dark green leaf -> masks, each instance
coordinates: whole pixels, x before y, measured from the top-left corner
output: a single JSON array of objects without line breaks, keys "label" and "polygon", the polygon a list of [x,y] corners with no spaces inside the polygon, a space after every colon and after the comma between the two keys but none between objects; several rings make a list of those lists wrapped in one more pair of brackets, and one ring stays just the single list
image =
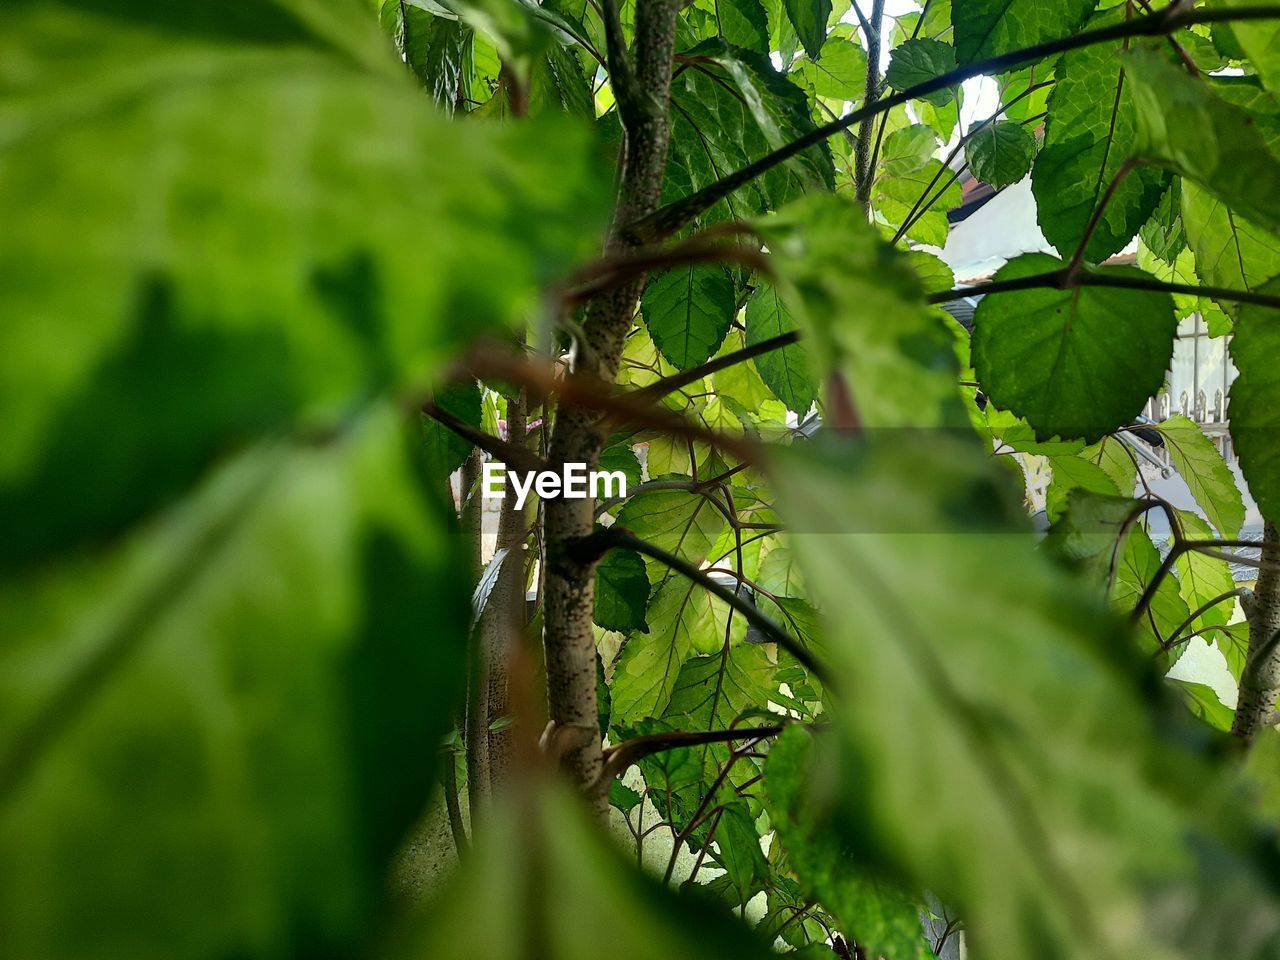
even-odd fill
[{"label": "dark green leaf", "polygon": [[[1229,410],[1232,437],[1246,481],[1265,518],[1280,516],[1280,411],[1280,323],[1280,311],[1267,307],[1245,305],[1241,309],[1229,350],[1239,375],[1231,386]],[[1273,295],[1280,294],[1280,282],[1271,282],[1261,289]]]},{"label": "dark green leaf", "polygon": [[[995,404],[1027,419],[1040,439],[1081,437],[1090,442],[1131,421],[1161,386],[1171,358],[1176,321],[1170,296],[1157,292],[1086,287],[1065,290],[1033,289],[984,297],[976,312],[973,342],[973,362],[984,390]],[[1040,253],[1018,256],[996,274],[998,282],[1061,269],[1062,262]],[[1107,268],[1109,272],[1138,277],[1145,275],[1130,268]]]},{"label": "dark green leaf", "polygon": [[458,19],[434,15],[416,6],[394,0],[381,0],[380,17],[385,29],[395,38],[398,47],[403,50],[405,61],[445,113],[452,113],[457,105],[463,85],[464,62],[472,42],[472,30]]},{"label": "dark green leaf", "polygon": [[819,59],[825,41],[827,24],[832,8],[831,0],[783,0],[787,15],[806,52],[813,59]]},{"label": "dark green leaf", "polygon": [[[447,476],[461,467],[473,448],[471,442],[461,437],[432,417],[423,414],[422,422],[427,468],[430,475],[442,483]],[[482,420],[482,396],[479,384],[474,380],[468,380],[448,386],[434,395],[434,403],[442,409],[465,423],[479,428]]]},{"label": "dark green leaf", "polygon": [[[1146,530],[1135,525],[1128,534],[1118,564],[1112,589],[1112,599],[1118,610],[1125,613],[1135,610],[1140,599],[1160,571],[1162,558]],[[1171,576],[1163,576],[1146,612],[1137,622],[1137,629],[1151,647],[1158,643],[1162,644],[1172,639],[1173,631],[1185,622],[1191,612],[1179,591],[1179,583]]]},{"label": "dark green leaf", "polygon": [[725,806],[716,823],[714,837],[718,851],[714,858],[716,863],[726,871],[726,876],[733,895],[728,898],[732,906],[744,904],[765,887],[769,879],[769,866],[761,849],[760,837],[746,803],[739,801]]},{"label": "dark green leaf", "polygon": [[[903,91],[948,73],[956,69],[956,51],[951,45],[938,40],[919,38],[905,42],[893,50],[885,81],[896,90]],[[946,104],[955,96],[954,88],[945,88],[927,95],[923,98],[936,105]]]},{"label": "dark green leaf", "polygon": [[619,780],[615,780],[610,783],[609,793],[611,806],[627,814],[641,803],[641,797],[639,793],[624,784]]},{"label": "dark green leaf", "polygon": [[[755,358],[754,363],[761,378],[772,393],[797,415],[804,416],[812,406],[818,394],[806,349],[802,344],[791,344]],[[787,307],[771,284],[761,283],[745,308],[746,340],[748,346],[794,331],[798,326]]]},{"label": "dark green leaf", "polygon": [[635,551],[616,549],[609,553],[597,568],[594,614],[594,621],[603,628],[620,632],[648,631],[645,615],[650,591],[650,584],[643,557]]},{"label": "dark green leaf", "polygon": [[[1138,121],[1133,93],[1114,44],[1100,44],[1072,51],[1061,58],[1056,69],[1057,82],[1049,95],[1043,145],[1034,163],[1033,182],[1038,221],[1046,238],[1066,258],[1074,253],[1092,216],[1124,162],[1136,153]],[[1121,250],[1147,221],[1171,183],[1168,170],[1150,164],[1129,172],[1114,192],[1083,253],[1087,261],[1099,263]],[[1096,17],[1090,26],[1104,26],[1115,22],[1123,15],[1120,7]]]},{"label": "dark green leaf", "polygon": [[1001,121],[982,128],[966,143],[965,152],[972,174],[979,180],[998,188],[1010,185],[1023,179],[1030,171],[1036,145],[1034,137],[1020,124],[1010,121]]},{"label": "dark green leaf", "polygon": [[952,20],[957,54],[960,62],[966,64],[1004,54],[1049,40],[1069,36],[1083,25],[1099,0],[1055,0],[1049,3],[1042,0],[952,0]]},{"label": "dark green leaf", "polygon": [[733,320],[737,308],[733,278],[726,269],[716,264],[695,264],[670,270],[649,279],[641,301],[641,312],[652,340],[667,360],[678,369],[685,370],[702,364],[717,352]]},{"label": "dark green leaf", "polygon": [[[663,200],[675,201],[814,129],[811,111],[806,93],[773,68],[769,58],[710,39],[687,53],[699,59],[697,66],[681,71],[672,83],[671,146]],[[835,180],[829,147],[824,143],[806,151],[746,185],[703,215],[704,222],[747,217],[782,205],[808,191],[831,190]]]}]

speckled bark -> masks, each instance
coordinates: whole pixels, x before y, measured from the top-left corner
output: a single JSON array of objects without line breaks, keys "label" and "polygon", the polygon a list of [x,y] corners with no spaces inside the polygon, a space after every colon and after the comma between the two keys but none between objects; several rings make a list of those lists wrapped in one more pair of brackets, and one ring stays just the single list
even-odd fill
[{"label": "speckled bark", "polygon": [[[1260,554],[1262,563],[1252,599],[1245,604],[1249,628],[1249,651],[1241,678],[1238,701],[1232,732],[1247,743],[1266,725],[1271,722],[1280,694],[1280,645],[1275,641],[1280,628],[1280,555],[1267,549]],[[1264,529],[1264,542],[1273,545],[1280,542],[1275,524],[1267,523]]]},{"label": "speckled bark", "polygon": [[[561,731],[559,744],[572,744],[562,757],[564,768],[583,787],[595,782],[602,765],[597,713],[595,643],[593,626],[594,564],[576,562],[565,556],[564,545],[593,531],[594,501],[556,499],[545,504],[545,534],[547,553],[544,636],[549,720]],[[625,132],[615,224],[627,224],[656,210],[660,203],[668,146],[668,111],[678,0],[644,0],[636,9],[636,32],[631,61],[630,101],[621,112]],[[641,278],[613,290],[589,304],[578,354],[578,373],[593,374],[610,384],[615,381],[623,345],[644,282]],[[596,469],[605,437],[594,412],[564,407],[558,414],[551,439],[550,462],[584,462],[589,470]],[[611,43],[610,65],[613,76],[622,76],[622,52]],[[607,816],[607,796],[593,797],[598,817]],[[610,242],[611,251],[625,251],[629,242],[616,235]]]}]

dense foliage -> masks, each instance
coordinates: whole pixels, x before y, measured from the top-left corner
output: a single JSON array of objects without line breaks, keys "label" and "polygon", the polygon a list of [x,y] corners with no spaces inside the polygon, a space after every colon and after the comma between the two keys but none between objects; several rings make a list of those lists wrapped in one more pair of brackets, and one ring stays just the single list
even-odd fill
[{"label": "dense foliage", "polygon": [[[1186,416],[1150,425],[1199,508],[1180,511],[1146,489],[1125,434],[1167,375],[1179,321],[1195,313],[1232,341],[1231,442],[1264,519],[1280,518],[1280,5],[1242,0],[925,0],[909,12],[840,0],[7,0],[0,8],[0,423],[0,956],[34,960],[161,957],[614,958],[886,957],[1063,958],[1280,958],[1280,734],[1280,537],[1243,545],[1245,499],[1218,447]],[[1027,180],[1049,245],[964,288],[940,258],[965,172],[998,190]],[[482,509],[485,458],[526,470],[578,460],[628,476],[626,496]],[[410,898],[387,878],[422,823],[448,823],[449,874],[428,897]],[[1234,712],[1206,687],[1164,677],[1194,637],[1216,644],[1241,687]],[[1025,470],[1047,471],[1045,537],[1030,522]],[[1241,621],[1230,561],[1260,568]],[[978,77],[999,106],[977,120],[963,106]],[[971,333],[942,308],[981,294]]]}]

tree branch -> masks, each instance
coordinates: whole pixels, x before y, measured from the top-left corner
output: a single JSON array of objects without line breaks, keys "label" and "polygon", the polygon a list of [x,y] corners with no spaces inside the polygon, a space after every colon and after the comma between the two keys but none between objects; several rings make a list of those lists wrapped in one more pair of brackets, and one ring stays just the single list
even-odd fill
[{"label": "tree branch", "polygon": [[[880,63],[881,49],[881,33],[883,24],[885,0],[873,0],[872,10],[869,21],[859,13],[867,43],[867,64],[864,101],[864,108],[872,108],[879,99],[881,91]],[[875,113],[867,113],[860,123],[855,148],[855,164],[854,175],[857,201],[869,212],[874,171],[872,167],[871,155]]]},{"label": "tree branch", "polygon": [[1131,37],[1167,35],[1188,26],[1205,23],[1280,19],[1280,8],[1271,5],[1221,9],[1194,9],[1177,5],[1170,5],[1156,13],[1060,38],[963,66],[855,110],[838,120],[825,124],[709,185],[632,222],[623,228],[623,233],[637,243],[651,242],[674,233],[735,190],[769,170],[828,138],[871,117],[913,100],[981,75],[1001,73],[1028,63],[1076,49]]},{"label": "tree branch", "polygon": [[460,419],[429,400],[421,406],[421,411],[453,432],[503,463],[527,472],[534,472],[548,469],[547,463],[524,447],[492,435]]},{"label": "tree branch", "polygon": [[627,394],[630,398],[652,402],[715,373],[798,342],[800,338],[800,331],[792,331],[710,360],[703,364],[670,376]]},{"label": "tree branch", "polygon": [[615,525],[593,534],[566,548],[580,552],[578,559],[601,556],[610,549],[621,547],[649,556],[693,581],[744,616],[746,620],[762,632],[767,638],[789,652],[802,665],[826,684],[830,684],[831,672],[801,643],[750,602],[712,579],[703,571],[677,555],[668,552]]},{"label": "tree branch", "polygon": [[643,759],[654,754],[684,747],[743,740],[758,740],[779,734],[785,727],[785,722],[766,726],[709,731],[675,731],[650,734],[636,737],[606,749],[604,753],[605,762],[600,779],[606,784],[629,767]]}]

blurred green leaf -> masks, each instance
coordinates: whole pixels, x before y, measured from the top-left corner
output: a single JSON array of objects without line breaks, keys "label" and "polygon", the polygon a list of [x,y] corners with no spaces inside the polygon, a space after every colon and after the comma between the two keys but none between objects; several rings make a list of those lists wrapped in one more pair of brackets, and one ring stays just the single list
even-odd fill
[{"label": "blurred green leaf", "polygon": [[[186,28],[172,28],[159,5],[106,0],[89,9],[42,3],[7,5],[0,13],[0,60],[27,65],[9,76],[0,106],[0,159],[6,184],[0,217],[0,415],[7,427],[0,456],[0,510],[11,520],[0,548],[0,567],[36,563],[63,548],[108,537],[186,489],[220,456],[262,434],[299,424],[326,429],[384,389],[422,388],[440,363],[481,330],[499,330],[537,302],[538,289],[597,248],[609,201],[608,173],[596,164],[585,130],[549,119],[504,130],[478,124],[449,125],[430,110],[369,17],[340,17],[346,4],[301,2],[297,21],[268,3],[204,7]],[[371,27],[371,67],[359,66]],[[262,23],[244,19],[246,9],[261,9]]]},{"label": "blurred green leaf", "polygon": [[386,960],[485,960],[535,955],[540,960],[597,960],[605,955],[616,960],[705,960],[715,957],[767,960],[774,955],[741,924],[707,902],[669,892],[628,863],[594,824],[588,822],[570,791],[537,785],[526,786],[495,814],[475,855],[430,911],[405,924],[381,956]]},{"label": "blurred green leaf", "polygon": [[428,799],[437,750],[462,686],[467,618],[465,564],[441,516],[424,502],[397,415],[384,409],[323,444],[280,443],[253,449],[227,463],[185,500],[111,547],[5,581],[0,593],[0,854],[23,883],[3,885],[0,902],[5,956],[115,960],[119,958],[354,955],[366,944],[379,911],[388,859]]},{"label": "blurred green leaf", "polygon": [[[1188,243],[1194,253],[1196,273],[1205,284],[1236,290],[1257,290],[1280,271],[1280,238],[1233,210],[1206,190],[1191,181],[1183,181],[1181,191],[1182,219]],[[1240,305],[1233,301],[1222,301],[1218,306],[1233,318],[1239,313]]]},{"label": "blurred green leaf", "polygon": [[1147,50],[1130,50],[1123,59],[1128,85],[1132,87],[1138,121],[1137,154],[1162,161],[1184,177],[1195,181],[1228,205],[1248,211],[1252,219],[1273,230],[1280,229],[1280,164],[1270,151],[1255,113],[1218,96],[1215,89],[1226,91],[1231,82],[1191,78],[1182,68]]},{"label": "blurred green leaf", "polygon": [[[1162,384],[1171,358],[1176,322],[1171,297],[1161,292],[1086,287],[1071,289],[1032,289],[983,298],[974,321],[973,362],[983,389],[995,404],[1027,419],[1040,439],[1081,437],[1090,442],[1131,421]],[[1042,254],[1025,254],[1012,260],[995,275],[998,282],[1062,269],[1062,261]],[[1137,277],[1145,276],[1130,268],[1106,268],[1109,272]]]},{"label": "blurred green leaf", "polygon": [[910,260],[883,242],[858,206],[840,197],[813,196],[792,205],[778,215],[756,221],[756,227],[771,252],[778,277],[778,289],[805,331],[811,357],[844,374],[862,425],[874,427],[956,425],[968,422],[955,385],[958,371],[950,333],[942,320],[925,306],[920,278],[912,270]]},{"label": "blurred green leaf", "polygon": [[[963,917],[970,954],[998,960],[1042,955],[1047,943],[1059,958],[1142,955],[1246,956],[1277,929],[1274,907],[1265,896],[1227,910],[1260,911],[1254,932],[1222,915],[1221,883],[1253,884],[1247,869],[1196,829],[1203,805],[1213,793],[1211,774],[1192,755],[1159,740],[1155,720],[1140,693],[1147,669],[1126,644],[1123,634],[1082,584],[1039,556],[1018,502],[978,443],[951,442],[932,431],[927,437],[846,444],[825,454],[796,452],[779,464],[780,511],[797,531],[791,537],[813,594],[825,609],[827,662],[848,690],[826,713],[831,733],[814,744],[837,754],[808,787],[811,802],[841,824],[841,841],[855,845],[864,864],[928,886]],[[1178,897],[1177,920],[1157,905],[1156,890]]]},{"label": "blurred green leaf", "polygon": [[839,780],[830,771],[814,770],[815,754],[811,734],[796,726],[785,730],[770,750],[764,771],[770,817],[790,864],[807,892],[835,915],[846,938],[855,941],[871,956],[923,960],[934,957],[923,938],[919,906],[888,883],[875,880],[859,869],[857,854],[842,843],[840,824],[829,822],[831,796],[824,795]]}]

